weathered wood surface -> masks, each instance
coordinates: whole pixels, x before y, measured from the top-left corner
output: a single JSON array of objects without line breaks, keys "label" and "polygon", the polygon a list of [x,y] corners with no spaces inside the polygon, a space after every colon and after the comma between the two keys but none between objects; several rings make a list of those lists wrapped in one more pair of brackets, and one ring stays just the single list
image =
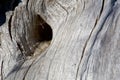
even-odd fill
[{"label": "weathered wood surface", "polygon": [[[0,52],[0,79],[3,80],[119,80],[120,78],[120,0],[22,0],[22,2],[16,7],[14,11],[8,11],[6,14],[6,21],[0,28],[0,37],[1,41]],[[40,32],[42,32],[40,26],[43,23],[48,23],[52,29],[52,34],[47,34],[48,37],[53,35],[52,40],[50,41],[43,41],[41,37],[42,36]],[[39,47],[36,46],[39,45]]]}]

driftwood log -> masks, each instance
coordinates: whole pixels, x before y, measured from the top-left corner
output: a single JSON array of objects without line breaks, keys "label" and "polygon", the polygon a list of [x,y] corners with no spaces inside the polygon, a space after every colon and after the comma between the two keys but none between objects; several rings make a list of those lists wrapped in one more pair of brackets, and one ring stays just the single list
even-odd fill
[{"label": "driftwood log", "polygon": [[10,0],[13,1],[9,4],[10,9],[3,12],[5,18],[3,22],[0,27],[0,80],[120,80],[120,0],[20,0],[22,1],[14,0]]}]

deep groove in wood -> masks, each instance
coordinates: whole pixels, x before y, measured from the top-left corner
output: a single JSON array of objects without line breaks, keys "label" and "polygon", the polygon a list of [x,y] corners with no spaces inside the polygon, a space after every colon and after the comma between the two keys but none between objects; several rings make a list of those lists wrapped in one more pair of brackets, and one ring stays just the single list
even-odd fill
[{"label": "deep groove in wood", "polygon": [[11,28],[12,16],[11,14],[9,21],[8,22],[8,29],[11,40],[12,40]]},{"label": "deep groove in wood", "polygon": [[3,65],[4,61],[2,59],[1,66],[1,80],[3,80]]}]

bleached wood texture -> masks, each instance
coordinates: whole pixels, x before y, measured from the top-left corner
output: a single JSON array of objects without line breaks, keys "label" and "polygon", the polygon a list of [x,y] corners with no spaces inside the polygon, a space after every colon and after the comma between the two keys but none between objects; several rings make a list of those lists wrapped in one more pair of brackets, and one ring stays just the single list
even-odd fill
[{"label": "bleached wood texture", "polygon": [[[0,52],[0,76],[1,80],[120,80],[120,0],[22,0],[22,2],[16,7],[14,11],[8,11],[6,14],[6,21],[0,28],[0,37],[1,41]],[[53,36],[51,41],[39,41],[41,36],[39,32],[39,21],[41,24],[47,23],[51,27],[53,32]]]}]

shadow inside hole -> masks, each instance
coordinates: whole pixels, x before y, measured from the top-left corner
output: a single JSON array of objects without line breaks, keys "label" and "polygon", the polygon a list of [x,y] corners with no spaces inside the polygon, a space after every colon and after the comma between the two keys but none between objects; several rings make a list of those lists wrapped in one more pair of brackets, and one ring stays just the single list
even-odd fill
[{"label": "shadow inside hole", "polygon": [[[49,46],[49,43],[48,42],[52,40],[53,32],[51,26],[44,21],[38,14],[37,17],[34,18],[36,18],[34,23],[33,24],[33,32],[30,33],[33,37],[35,41],[40,42],[40,44],[43,43],[41,46],[42,46],[42,50],[44,45],[44,44],[48,44]],[[25,59],[23,54],[21,54],[19,55],[18,56],[16,60],[16,64],[13,68],[8,74],[5,78],[7,78],[14,73],[15,73],[25,68],[29,68],[31,66],[23,67],[22,66],[26,60],[26,57]],[[25,57],[30,56],[33,54],[33,51],[31,55],[31,53],[29,54],[25,54]],[[22,48],[20,44],[18,44],[19,49],[21,49],[21,51],[22,51],[21,47]],[[43,51],[46,50],[47,47],[45,47]],[[27,53],[27,50],[26,51]]]},{"label": "shadow inside hole", "polygon": [[42,53],[41,52],[46,50],[49,46],[51,42],[53,34],[51,26],[45,21],[40,17],[42,16],[36,15],[35,15],[33,19],[33,22],[30,27],[29,27],[31,31],[28,32],[29,36],[29,38],[27,42],[29,43],[27,47],[27,48],[22,49],[25,51],[25,55],[28,56],[32,56],[36,51],[36,49],[42,50],[38,53]]},{"label": "shadow inside hole", "polygon": [[37,37],[39,38],[37,38],[39,42],[45,41],[49,41],[52,40],[53,33],[52,30],[51,26],[44,21],[38,14],[37,16],[36,27],[35,34],[37,34]]},{"label": "shadow inside hole", "polygon": [[46,23],[45,23],[40,26],[41,28],[41,32],[38,34],[41,34],[41,40],[39,41],[48,41],[52,40],[52,30],[50,26]]},{"label": "shadow inside hole", "polygon": [[17,5],[22,1],[20,0],[0,0],[0,26],[5,23],[6,19],[6,15],[5,14],[7,11],[14,10]]}]

